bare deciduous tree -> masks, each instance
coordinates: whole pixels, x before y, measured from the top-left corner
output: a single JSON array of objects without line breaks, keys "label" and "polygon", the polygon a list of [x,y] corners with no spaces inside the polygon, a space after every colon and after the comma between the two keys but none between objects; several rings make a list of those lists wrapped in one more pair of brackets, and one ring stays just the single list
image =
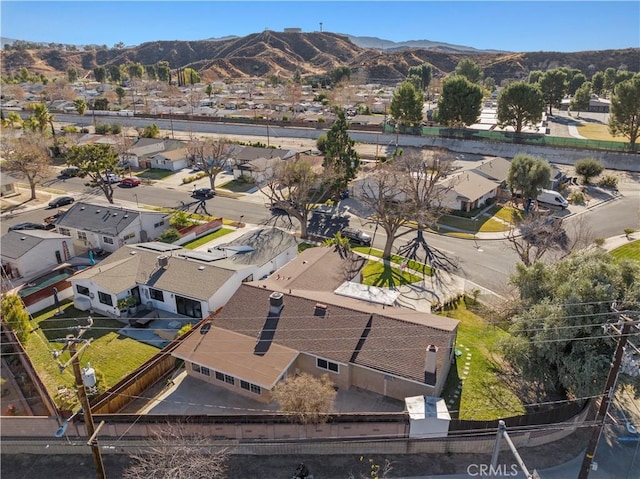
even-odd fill
[{"label": "bare deciduous tree", "polygon": [[318,423],[326,421],[328,414],[332,411],[335,398],[337,394],[331,380],[327,374],[319,378],[306,373],[302,373],[298,375],[291,376],[277,384],[273,390],[271,396],[279,404],[282,411],[291,414],[303,423]]},{"label": "bare deciduous tree", "polygon": [[25,131],[21,137],[10,141],[3,142],[3,156],[6,160],[2,168],[4,172],[11,174],[19,179],[25,179],[29,185],[31,194],[30,200],[36,199],[36,186],[51,174],[51,160],[44,136],[36,131]]},{"label": "bare deciduous tree", "polygon": [[508,234],[507,239],[510,246],[517,254],[523,264],[527,267],[542,259],[544,256],[553,252],[560,252],[566,254],[570,252],[569,246],[570,242],[567,233],[564,228],[560,219],[531,213],[525,218],[516,224],[517,228],[512,228]]},{"label": "bare deciduous tree", "polygon": [[217,175],[224,171],[229,165],[231,160],[232,144],[227,140],[222,138],[218,139],[208,138],[204,140],[194,138],[187,145],[187,150],[189,154],[193,159],[196,165],[200,166],[209,179],[211,189],[215,192],[215,182]]},{"label": "bare deciduous tree", "polygon": [[261,172],[264,176],[263,182],[259,187],[262,192],[272,204],[283,210],[290,216],[299,221],[301,238],[305,239],[309,236],[307,229],[312,210],[327,194],[331,184],[326,173],[306,158],[302,158],[294,160],[278,161],[270,171],[265,170]]},{"label": "bare deciduous tree", "polygon": [[182,426],[167,425],[163,430],[156,434],[150,446],[143,452],[132,455],[133,464],[124,471],[123,478],[128,479],[190,479],[194,478],[225,479],[227,475],[228,450],[224,449],[218,449],[211,445],[209,440],[203,437],[195,435],[189,435]]},{"label": "bare deciduous tree", "polygon": [[408,200],[412,206],[411,210],[413,223],[415,227],[416,236],[406,244],[399,248],[399,254],[408,258],[423,262],[422,253],[424,253],[424,264],[429,265],[434,272],[443,271],[451,272],[457,268],[457,262],[429,244],[424,234],[426,229],[435,224],[448,209],[445,203],[446,195],[455,187],[455,179],[447,179],[453,171],[452,162],[448,157],[446,150],[429,150],[426,157],[420,152],[408,152],[394,160],[395,167],[400,171],[403,177],[403,184],[402,188]]},{"label": "bare deciduous tree", "polygon": [[380,227],[385,231],[386,237],[382,258],[388,261],[391,257],[393,244],[396,239],[410,232],[411,230],[400,231],[403,226],[407,226],[413,214],[413,207],[411,202],[406,201],[406,196],[402,190],[404,178],[400,170],[391,163],[386,163],[378,166],[361,184],[360,191],[356,191],[356,197],[374,213],[368,220],[369,224],[376,223],[376,228]]}]

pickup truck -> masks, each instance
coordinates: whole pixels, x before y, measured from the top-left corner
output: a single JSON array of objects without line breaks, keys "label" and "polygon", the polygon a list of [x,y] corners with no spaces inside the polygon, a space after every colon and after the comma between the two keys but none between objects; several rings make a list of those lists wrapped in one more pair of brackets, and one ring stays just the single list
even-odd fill
[{"label": "pickup truck", "polygon": [[351,242],[366,246],[370,246],[372,241],[372,237],[366,233],[359,230],[352,228],[348,227],[343,229],[342,229],[341,233],[344,237],[348,238]]}]

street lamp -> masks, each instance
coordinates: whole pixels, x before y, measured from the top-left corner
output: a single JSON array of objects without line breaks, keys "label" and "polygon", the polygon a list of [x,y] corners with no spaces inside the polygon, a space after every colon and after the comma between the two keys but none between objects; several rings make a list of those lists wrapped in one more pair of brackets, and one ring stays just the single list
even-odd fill
[{"label": "street lamp", "polygon": [[136,200],[136,205],[138,209],[139,207],[139,205],[137,193],[136,195],[135,193],[133,194]]}]

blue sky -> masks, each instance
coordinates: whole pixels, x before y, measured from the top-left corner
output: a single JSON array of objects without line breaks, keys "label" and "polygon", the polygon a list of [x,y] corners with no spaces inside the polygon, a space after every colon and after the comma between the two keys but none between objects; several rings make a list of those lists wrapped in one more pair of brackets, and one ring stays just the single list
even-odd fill
[{"label": "blue sky", "polygon": [[514,51],[576,51],[614,49],[640,46],[640,1],[590,1],[580,0],[557,2],[509,0],[505,1],[345,1],[338,2],[294,1],[154,1],[18,1],[0,0],[1,37],[37,41],[76,44],[105,44],[111,47],[122,40],[128,46],[156,40],[198,40],[233,35],[242,36],[267,29],[279,31],[287,27],[298,27],[306,31],[319,31],[321,21],[323,31],[375,37],[394,41],[431,40],[478,48]]}]

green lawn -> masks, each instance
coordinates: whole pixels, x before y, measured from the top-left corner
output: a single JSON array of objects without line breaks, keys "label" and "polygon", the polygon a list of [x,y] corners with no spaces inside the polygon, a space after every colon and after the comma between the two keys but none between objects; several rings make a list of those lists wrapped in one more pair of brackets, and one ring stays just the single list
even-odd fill
[{"label": "green lawn", "polygon": [[[480,216],[476,221],[472,219],[451,215],[445,215],[438,220],[438,224],[445,227],[450,227],[472,233],[477,231],[480,232],[499,232],[506,231],[510,228],[502,222],[491,217],[489,218]],[[446,232],[446,228],[442,228],[442,232]]]},{"label": "green lawn", "polygon": [[612,255],[617,258],[625,258],[633,260],[640,263],[640,240],[636,240],[615,249],[611,251]]},{"label": "green lawn", "polygon": [[[124,326],[117,320],[94,315],[94,325],[81,338],[94,338],[80,357],[80,365],[85,368],[89,361],[96,371],[101,391],[110,387],[159,352],[157,348],[119,335],[116,331]],[[88,313],[74,309],[70,301],[61,305],[65,315],[58,317],[54,316],[55,308],[47,309],[33,318],[32,325],[37,328],[30,337],[25,348],[38,373],[51,395],[55,398],[59,387],[73,388],[74,379],[71,365],[60,373],[58,362],[62,364],[69,360],[70,355],[65,351],[56,363],[52,356],[53,350],[61,350],[65,343],[57,341],[72,333],[68,328],[79,324],[75,317],[85,321]]]},{"label": "green lawn", "polygon": [[370,261],[362,268],[362,284],[379,287],[395,287],[422,281],[422,278],[413,274],[380,261]]},{"label": "green lawn", "polygon": [[505,222],[509,223],[513,223],[514,219],[518,219],[522,218],[522,211],[512,207],[506,206],[501,206],[491,210],[491,214]]},{"label": "green lawn", "polygon": [[215,239],[235,231],[235,230],[223,227],[214,232],[204,236],[191,241],[182,245],[185,249],[194,249]]},{"label": "green lawn", "polygon": [[255,184],[249,183],[239,180],[234,179],[226,183],[216,186],[219,188],[225,189],[233,192],[240,193],[244,193],[250,190],[256,186]]},{"label": "green lawn", "polygon": [[169,176],[170,176],[176,173],[169,170],[160,169],[153,168],[149,169],[145,169],[137,173],[138,178],[143,178],[151,180],[161,180]]},{"label": "green lawn", "polygon": [[[461,302],[455,310],[447,311],[441,314],[460,320],[455,348],[463,353],[456,358],[456,363],[451,369],[442,397],[447,401],[453,397],[455,402],[449,409],[460,412],[457,418],[471,420],[487,420],[524,414],[525,410],[521,400],[511,391],[509,383],[499,377],[501,356],[498,342],[509,334],[503,330],[490,325],[483,319],[467,309],[465,303]],[[461,393],[458,398],[454,398],[454,394],[461,379],[465,377],[465,368],[468,361],[468,374],[462,383]],[[471,357],[467,358],[468,353]]]},{"label": "green lawn", "polygon": [[[408,260],[404,257],[398,255],[392,254],[390,260],[391,262],[397,264],[402,264],[406,262],[408,269],[422,273],[424,269],[426,275],[430,276],[433,274],[431,269],[428,265],[412,260]],[[369,247],[360,246],[356,247],[351,247],[353,251],[374,256],[378,258],[382,258],[383,251],[378,249],[373,248]]]}]

